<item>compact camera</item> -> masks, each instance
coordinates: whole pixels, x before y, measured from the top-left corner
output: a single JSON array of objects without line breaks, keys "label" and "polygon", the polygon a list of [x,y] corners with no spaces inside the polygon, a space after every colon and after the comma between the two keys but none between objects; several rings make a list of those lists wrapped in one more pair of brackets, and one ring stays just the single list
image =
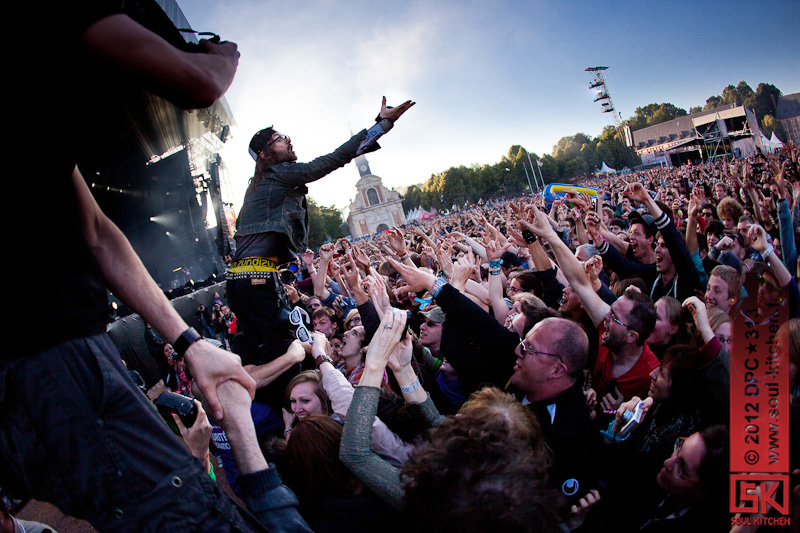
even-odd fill
[{"label": "compact camera", "polygon": [[155,400],[155,404],[161,416],[169,423],[175,423],[171,415],[173,413],[177,414],[186,428],[190,427],[195,423],[198,412],[195,403],[191,398],[169,391],[165,391]]}]

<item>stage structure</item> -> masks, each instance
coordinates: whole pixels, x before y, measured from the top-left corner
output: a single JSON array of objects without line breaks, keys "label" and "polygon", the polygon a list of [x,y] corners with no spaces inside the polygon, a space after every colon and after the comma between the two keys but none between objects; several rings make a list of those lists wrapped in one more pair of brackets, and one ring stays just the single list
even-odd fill
[{"label": "stage structure", "polygon": [[[99,111],[87,111],[82,122],[75,125],[76,134],[84,141],[78,164],[99,205],[128,238],[149,272],[169,298],[189,293],[198,285],[213,283],[225,270],[224,256],[233,254],[233,240],[227,221],[233,199],[227,196],[230,187],[225,166],[219,154],[235,123],[224,98],[205,109],[186,111],[153,94],[118,85],[105,85],[98,90],[91,108]],[[159,27],[158,33],[174,43],[197,42],[193,34],[178,32],[179,28],[190,28],[175,0],[143,0],[138,3],[145,12],[149,27]]]},{"label": "stage structure", "polygon": [[361,176],[356,185],[357,193],[355,200],[350,204],[347,222],[352,238],[357,239],[387,230],[391,228],[405,225],[407,223],[399,193],[384,186],[381,178],[371,173],[366,156],[362,155],[355,158],[354,162]]},{"label": "stage structure", "polygon": [[698,162],[749,156],[766,149],[761,140],[760,130],[754,113],[745,107],[729,104],[679,118],[632,132],[637,154],[641,157],[643,166],[661,165],[670,167],[679,166],[689,161]]}]

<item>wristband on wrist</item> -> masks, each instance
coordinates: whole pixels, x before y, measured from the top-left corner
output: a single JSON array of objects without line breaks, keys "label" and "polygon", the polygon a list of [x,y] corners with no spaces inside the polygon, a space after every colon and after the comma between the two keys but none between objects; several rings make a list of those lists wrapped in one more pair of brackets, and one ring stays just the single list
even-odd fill
[{"label": "wristband on wrist", "polygon": [[498,268],[502,267],[503,262],[502,258],[497,260],[490,260],[489,263],[489,268],[492,269]]},{"label": "wristband on wrist", "polygon": [[420,386],[420,382],[418,377],[415,382],[410,385],[405,387],[401,387],[401,391],[404,393],[409,393],[413,392],[419,388]]},{"label": "wristband on wrist", "polygon": [[768,244],[766,249],[761,254],[762,258],[766,261],[768,260],[768,257],[774,253],[774,247],[770,244]]},{"label": "wristband on wrist", "polygon": [[538,237],[531,231],[527,229],[523,229],[522,232],[523,239],[525,240],[526,244],[531,244],[535,243],[538,239]]},{"label": "wristband on wrist", "polygon": [[201,340],[201,337],[195,329],[190,327],[184,331],[172,345],[174,350],[179,356],[183,357],[190,346],[195,342]]},{"label": "wristband on wrist", "polygon": [[401,262],[409,258],[410,256],[410,252],[407,251],[406,253],[401,256],[399,256],[399,261],[401,261]]}]

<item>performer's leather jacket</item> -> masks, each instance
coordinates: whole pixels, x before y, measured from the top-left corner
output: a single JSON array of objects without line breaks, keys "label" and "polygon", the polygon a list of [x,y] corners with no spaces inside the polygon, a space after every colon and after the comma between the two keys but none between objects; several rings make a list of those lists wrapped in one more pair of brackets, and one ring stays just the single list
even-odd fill
[{"label": "performer's leather jacket", "polygon": [[[277,232],[287,235],[292,253],[299,254],[306,249],[308,240],[308,218],[306,196],[308,191],[306,184],[319,179],[337,169],[342,167],[354,158],[359,145],[366,134],[366,130],[362,130],[333,152],[319,157],[308,163],[284,163],[272,166],[254,176],[254,185],[247,191],[237,222],[237,235],[249,235],[267,232]],[[376,143],[369,152],[379,148]]]}]

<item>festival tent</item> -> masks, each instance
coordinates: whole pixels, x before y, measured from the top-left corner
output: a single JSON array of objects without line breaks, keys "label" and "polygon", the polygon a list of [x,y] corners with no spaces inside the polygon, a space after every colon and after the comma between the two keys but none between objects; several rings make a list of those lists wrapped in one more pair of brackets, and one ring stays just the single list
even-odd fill
[{"label": "festival tent", "polygon": [[777,149],[783,148],[784,147],[784,143],[777,137],[774,131],[773,131],[770,139],[770,143]]},{"label": "festival tent", "polygon": [[608,167],[603,161],[601,168],[595,173],[598,174],[610,174],[617,173],[615,169]]},{"label": "festival tent", "polygon": [[419,220],[424,220],[435,217],[435,210],[432,209],[432,212],[428,212],[423,209],[420,209]]},{"label": "festival tent", "polygon": [[763,147],[763,151],[770,153],[774,153],[774,148],[770,141],[763,133],[764,132],[759,132],[760,142],[761,146]]}]

